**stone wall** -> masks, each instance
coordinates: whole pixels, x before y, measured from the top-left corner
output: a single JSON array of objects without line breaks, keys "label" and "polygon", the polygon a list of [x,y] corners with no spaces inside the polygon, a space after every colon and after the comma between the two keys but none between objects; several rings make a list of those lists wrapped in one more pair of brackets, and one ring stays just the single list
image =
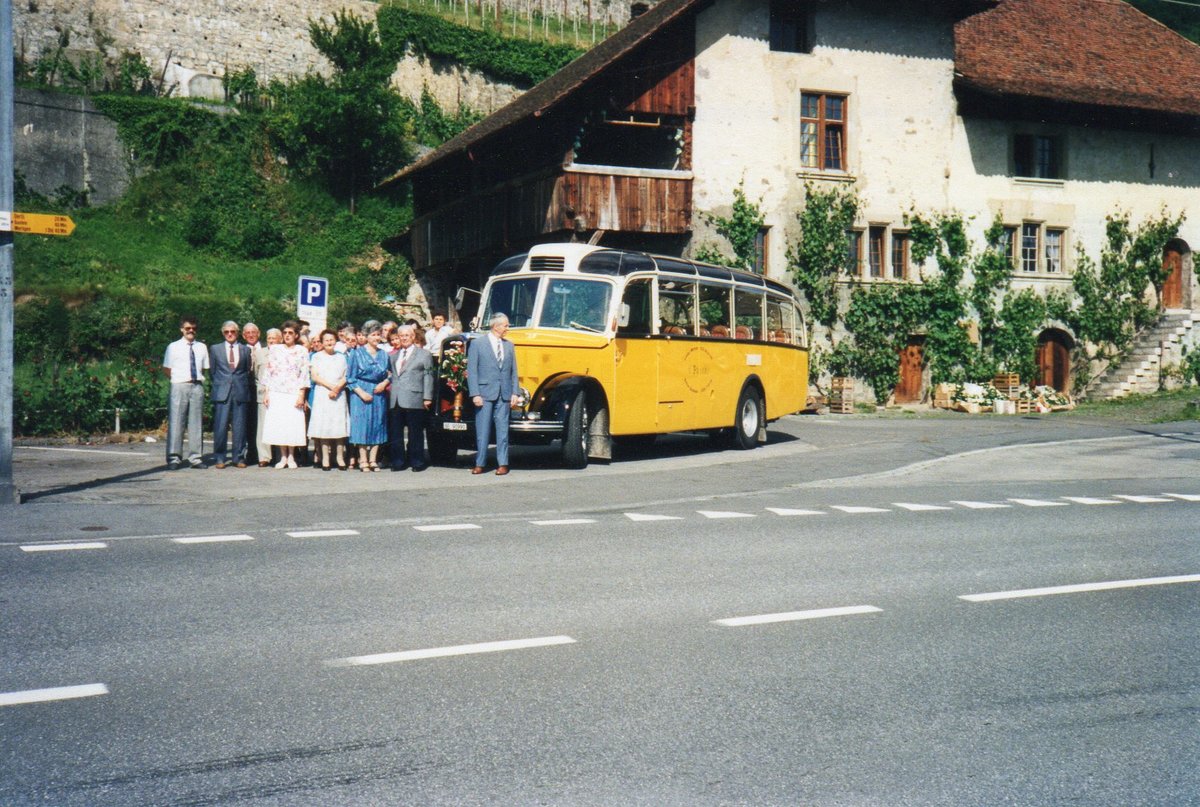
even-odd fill
[{"label": "stone wall", "polygon": [[128,185],[130,177],[128,163],[114,123],[96,110],[87,98],[18,88],[14,98],[14,161],[16,170],[21,172],[31,190],[51,198],[64,185],[76,191],[87,190],[92,204],[101,204],[118,198]]},{"label": "stone wall", "polygon": [[[175,96],[219,98],[224,94],[220,79],[228,72],[252,67],[261,81],[296,76],[309,71],[326,72],[328,65],[308,41],[308,19],[329,19],[343,8],[361,17],[374,18],[378,3],[361,0],[304,0],[300,3],[286,3],[279,0],[209,0],[199,3],[188,0],[19,0],[14,3],[15,52],[29,63],[57,45],[63,32],[69,34],[68,55],[102,52],[114,57],[125,51],[141,53],[157,81],[160,75]],[[461,102],[478,112],[491,113],[520,94],[521,88],[489,80],[486,76],[460,67],[409,56],[402,61],[393,80],[405,95],[417,101],[425,84],[445,109],[453,112]],[[579,17],[581,43],[590,42],[586,23],[588,8],[598,22],[607,16],[623,22],[628,19],[629,3],[625,0],[503,0],[504,11],[533,9]],[[495,0],[486,0],[485,6],[495,7]],[[472,14],[479,7],[471,0]]]}]

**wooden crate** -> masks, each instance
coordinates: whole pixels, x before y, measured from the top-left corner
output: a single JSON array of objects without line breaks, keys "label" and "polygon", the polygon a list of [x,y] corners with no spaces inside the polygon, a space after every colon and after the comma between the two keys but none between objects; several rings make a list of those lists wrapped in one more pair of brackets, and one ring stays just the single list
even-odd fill
[{"label": "wooden crate", "polygon": [[854,379],[849,377],[832,377],[831,382],[831,390],[829,398],[829,410],[831,414],[853,414]]},{"label": "wooden crate", "polygon": [[1011,398],[1016,395],[1020,386],[1020,381],[1019,374],[1013,373],[997,374],[992,381],[992,386],[996,388],[1001,395],[1007,398]]},{"label": "wooden crate", "polygon": [[1034,401],[1025,399],[1019,399],[1015,401],[1017,414],[1033,414],[1036,410]]}]

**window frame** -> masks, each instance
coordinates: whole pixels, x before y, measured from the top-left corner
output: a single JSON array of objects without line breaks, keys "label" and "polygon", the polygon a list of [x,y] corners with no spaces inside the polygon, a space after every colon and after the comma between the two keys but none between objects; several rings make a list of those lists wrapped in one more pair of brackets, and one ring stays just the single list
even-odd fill
[{"label": "window frame", "polygon": [[[910,254],[911,239],[909,231],[905,230],[899,231],[893,229],[891,233],[890,254],[891,261],[890,266],[890,278],[897,281],[908,281],[911,267]],[[896,252],[899,247],[899,254]]]},{"label": "window frame", "polygon": [[[832,92],[801,90],[800,97],[800,148],[799,159],[801,170],[808,171],[846,173],[848,169],[848,126],[849,94]],[[827,162],[827,140],[831,130],[840,133],[839,150],[839,164],[833,167]],[[841,118],[829,119],[827,108],[829,99],[838,99],[841,103]],[[813,126],[814,138],[812,145],[813,155],[810,162],[806,155],[807,126]],[[816,116],[806,115],[806,98],[817,98]]]},{"label": "window frame", "polygon": [[866,278],[870,280],[883,280],[887,278],[887,253],[886,249],[887,225],[870,225],[867,231],[868,239],[866,270]]},{"label": "window frame", "polygon": [[1060,134],[1041,132],[1018,131],[1013,133],[1010,142],[1012,174],[1015,178],[1048,181],[1061,181],[1066,179],[1066,159],[1065,138]]}]

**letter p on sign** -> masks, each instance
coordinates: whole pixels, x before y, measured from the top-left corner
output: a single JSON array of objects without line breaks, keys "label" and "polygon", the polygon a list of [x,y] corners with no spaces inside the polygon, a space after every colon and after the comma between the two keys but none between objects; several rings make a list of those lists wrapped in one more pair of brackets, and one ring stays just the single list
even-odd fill
[{"label": "letter p on sign", "polygon": [[313,323],[325,322],[328,303],[329,282],[326,278],[307,276],[300,276],[298,282],[297,313],[300,318]]}]

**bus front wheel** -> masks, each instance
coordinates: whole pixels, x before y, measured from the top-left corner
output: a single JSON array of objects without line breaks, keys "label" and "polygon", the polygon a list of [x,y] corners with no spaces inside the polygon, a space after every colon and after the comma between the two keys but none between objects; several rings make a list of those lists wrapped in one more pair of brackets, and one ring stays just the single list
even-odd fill
[{"label": "bus front wheel", "polygon": [[588,464],[588,436],[589,416],[587,408],[587,398],[585,390],[579,390],[571,404],[565,420],[562,447],[562,460],[565,467],[572,469],[584,469]]},{"label": "bus front wheel", "polygon": [[738,448],[744,450],[752,449],[757,445],[758,435],[763,423],[763,410],[762,399],[755,387],[747,386],[742,392],[739,398],[736,410],[734,428],[734,445]]}]

